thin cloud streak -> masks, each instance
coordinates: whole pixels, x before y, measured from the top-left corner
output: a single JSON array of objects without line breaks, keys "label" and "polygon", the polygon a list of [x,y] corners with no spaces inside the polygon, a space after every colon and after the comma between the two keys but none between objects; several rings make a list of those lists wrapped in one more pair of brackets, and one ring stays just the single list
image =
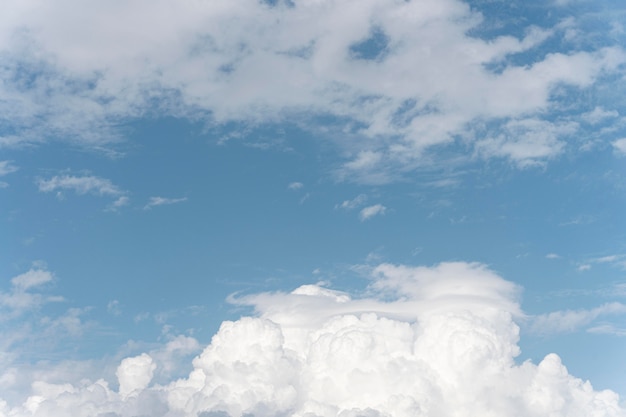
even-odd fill
[{"label": "thin cloud streak", "polygon": [[165,205],[169,205],[181,203],[187,201],[187,197],[179,198],[168,198],[156,196],[157,197],[151,197],[148,203],[144,206],[143,210],[149,210],[157,206]]}]

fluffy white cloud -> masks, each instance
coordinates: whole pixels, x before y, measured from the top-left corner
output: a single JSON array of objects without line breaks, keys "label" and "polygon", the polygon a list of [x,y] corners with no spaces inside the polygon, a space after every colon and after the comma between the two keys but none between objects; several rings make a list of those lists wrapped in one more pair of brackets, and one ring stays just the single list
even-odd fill
[{"label": "fluffy white cloud", "polygon": [[135,394],[146,388],[152,379],[156,365],[148,354],[144,353],[138,356],[124,359],[119,366],[116,373],[119,383],[119,392],[121,396],[126,397]]},{"label": "fluffy white cloud", "polygon": [[[156,352],[123,359],[117,370],[119,389],[112,388],[103,380],[57,383],[35,381],[27,398],[18,404],[0,403],[0,416],[87,416],[128,417],[142,415],[170,417],[211,416],[377,417],[456,416],[476,417],[510,415],[536,417],[626,416],[617,396],[613,391],[595,391],[590,383],[571,376],[556,354],[548,354],[538,365],[528,362],[517,364],[519,329],[514,320],[524,317],[518,303],[519,288],[480,264],[457,262],[419,268],[384,264],[372,269],[372,280],[365,298],[352,298],[348,294],[314,285],[303,286],[290,293],[263,293],[230,299],[233,303],[254,307],[256,315],[224,323],[203,352],[193,360],[193,368],[187,377],[162,384],[151,382],[161,363]],[[198,346],[192,339],[180,337],[169,342],[160,354],[180,350],[191,351]]]},{"label": "fluffy white cloud", "polygon": [[122,191],[109,180],[107,179],[94,176],[81,176],[63,175],[61,176],[55,176],[47,180],[39,180],[38,184],[40,192],[49,192],[67,190],[71,190],[79,194],[93,194],[103,196],[116,196],[122,194]]},{"label": "fluffy white cloud", "polygon": [[304,184],[300,182],[293,182],[288,185],[288,189],[293,190],[298,190],[304,187]]},{"label": "fluffy white cloud", "polygon": [[148,210],[155,206],[168,205],[175,204],[187,201],[187,197],[181,198],[170,198],[160,197],[156,196],[158,197],[150,197],[150,199],[148,203],[144,206],[144,210]]},{"label": "fluffy white cloud", "polygon": [[375,216],[385,214],[385,213],[387,209],[384,205],[380,204],[376,204],[376,205],[369,206],[362,209],[359,213],[359,218],[363,221],[367,220]]},{"label": "fluffy white cloud", "polygon": [[[210,123],[241,121],[258,124],[326,114],[344,122],[335,131],[358,135],[362,140],[350,142],[341,174],[345,179],[384,182],[427,162],[426,152],[461,138],[470,145],[486,135],[477,150],[482,157],[505,157],[522,166],[535,164],[562,152],[572,127],[563,128],[563,122],[545,116],[558,106],[557,86],[587,88],[605,74],[618,71],[626,56],[618,46],[578,51],[572,42],[567,50],[553,50],[549,54],[539,49],[551,37],[559,37],[567,24],[548,28],[527,27],[524,35],[483,39],[473,34],[484,19],[476,10],[459,0],[383,1],[364,0],[275,2],[245,1],[182,2],[171,0],[101,3],[72,0],[6,0],[0,20],[0,49],[3,57],[0,73],[5,81],[0,87],[0,119],[16,133],[0,138],[0,146],[61,138],[97,148],[121,139],[114,126],[126,120],[150,114],[203,118]],[[526,52],[533,53],[533,61],[517,63],[509,57]],[[600,110],[589,115],[591,121],[603,116]],[[485,125],[495,126],[488,132],[481,131]]]}]

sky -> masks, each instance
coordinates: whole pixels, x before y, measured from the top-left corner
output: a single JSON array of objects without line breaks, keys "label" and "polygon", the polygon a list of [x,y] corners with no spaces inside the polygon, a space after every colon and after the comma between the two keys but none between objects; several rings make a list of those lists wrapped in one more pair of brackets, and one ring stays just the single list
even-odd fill
[{"label": "sky", "polygon": [[4,0],[0,17],[0,417],[50,416],[107,417],[272,417],[626,416],[626,42],[626,6],[617,0],[266,0],[46,0]]}]

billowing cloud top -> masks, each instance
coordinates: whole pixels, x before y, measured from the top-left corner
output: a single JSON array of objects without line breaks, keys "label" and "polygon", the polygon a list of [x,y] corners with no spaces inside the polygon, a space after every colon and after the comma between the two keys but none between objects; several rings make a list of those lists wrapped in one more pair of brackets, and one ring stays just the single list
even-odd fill
[{"label": "billowing cloud top", "polygon": [[557,86],[584,88],[619,70],[626,56],[620,47],[606,44],[593,48],[581,47],[576,20],[571,18],[549,23],[547,28],[528,26],[519,37],[486,35],[483,15],[459,0],[383,1],[211,1],[142,0],[127,2],[9,0],[4,3],[0,26],[1,75],[5,82],[0,85],[0,121],[11,128],[0,140],[0,146],[60,138],[96,147],[120,138],[114,126],[121,122],[149,114],[202,118],[210,123],[245,121],[249,123],[296,120],[314,129],[309,116],[332,116],[344,129],[372,139],[350,146],[340,175],[378,183],[425,163],[424,153],[436,146],[460,141],[474,149],[469,153],[483,157],[504,157],[521,166],[536,164],[561,153],[580,123],[558,112]]},{"label": "billowing cloud top", "polygon": [[517,299],[519,289],[482,265],[458,262],[418,268],[384,264],[372,270],[372,281],[365,295],[357,298],[317,285],[303,286],[290,293],[266,293],[234,298],[233,302],[254,307],[256,315],[224,323],[212,341],[194,361],[190,376],[163,385],[150,383],[158,363],[146,353],[123,360],[117,370],[119,390],[113,389],[103,380],[73,384],[53,384],[42,381],[33,383],[33,394],[20,406],[0,405],[0,415],[7,416],[219,416],[377,417],[382,416],[474,417],[497,416],[544,417],[579,416],[626,416],[617,395],[610,391],[594,391],[591,385],[570,375],[557,355],[549,354],[537,365],[530,362],[516,363],[518,330],[515,319],[522,316]]}]

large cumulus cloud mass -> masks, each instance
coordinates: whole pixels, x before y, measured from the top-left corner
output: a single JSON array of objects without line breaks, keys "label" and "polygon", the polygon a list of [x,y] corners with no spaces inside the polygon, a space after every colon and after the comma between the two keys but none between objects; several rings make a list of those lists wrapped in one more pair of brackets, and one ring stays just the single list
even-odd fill
[{"label": "large cumulus cloud mass", "polygon": [[231,302],[254,307],[254,315],[224,323],[203,352],[193,360],[193,368],[187,377],[162,384],[151,381],[158,365],[147,353],[122,360],[116,374],[118,381],[88,380],[56,384],[40,381],[33,382],[32,391],[22,404],[0,403],[0,416],[98,416],[102,417],[137,416],[233,416],[364,417],[387,416],[401,417],[408,416],[448,417],[531,416],[626,416],[626,410],[620,407],[618,395],[611,391],[595,391],[590,383],[571,376],[556,354],[549,354],[539,363],[517,363],[519,330],[516,321],[524,317],[517,300],[519,288],[480,264],[458,262],[418,268],[385,264],[372,269],[372,282],[359,297],[315,285],[304,285],[289,293],[266,293],[232,298]]}]

